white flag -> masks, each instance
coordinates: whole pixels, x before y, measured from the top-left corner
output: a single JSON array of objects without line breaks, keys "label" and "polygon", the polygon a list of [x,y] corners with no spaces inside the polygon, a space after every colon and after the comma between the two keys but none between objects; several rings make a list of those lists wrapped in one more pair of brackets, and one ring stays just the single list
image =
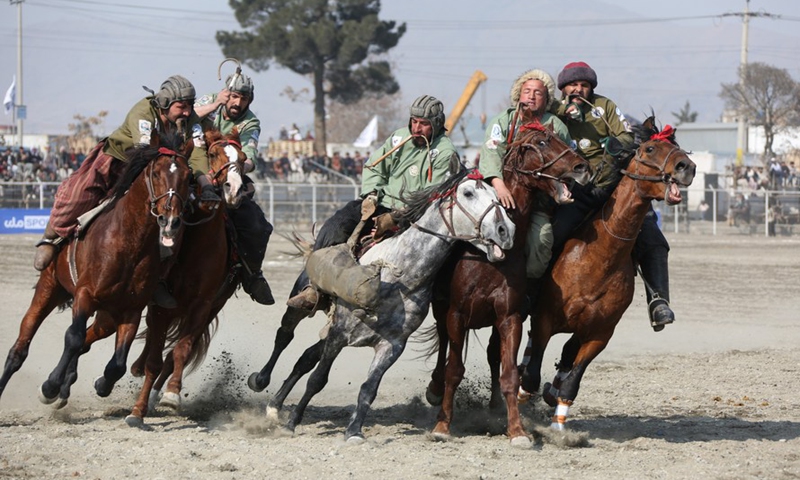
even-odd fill
[{"label": "white flag", "polygon": [[353,144],[355,147],[364,148],[370,147],[373,143],[377,141],[378,135],[378,117],[376,114],[370,121]]},{"label": "white flag", "polygon": [[3,103],[4,107],[4,112],[7,116],[11,112],[14,106],[15,102],[15,75],[12,79],[12,84],[8,89],[5,95]]}]

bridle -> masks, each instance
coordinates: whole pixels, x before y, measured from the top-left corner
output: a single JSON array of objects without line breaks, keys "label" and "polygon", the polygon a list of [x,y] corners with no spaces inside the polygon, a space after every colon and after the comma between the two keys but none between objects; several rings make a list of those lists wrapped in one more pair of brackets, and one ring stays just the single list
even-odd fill
[{"label": "bridle", "polygon": [[[529,148],[535,151],[541,162],[541,166],[533,170],[523,169],[511,164],[516,162],[504,162],[503,169],[525,175],[530,175],[538,179],[541,178],[562,181],[559,177],[544,173],[544,171],[551,167],[572,151],[569,147],[564,148],[558,155],[548,162],[545,158],[540,148],[536,144],[526,142],[518,145],[518,148]],[[549,140],[552,134],[546,129],[537,127],[535,123],[533,127],[528,127],[524,124],[520,129],[532,129],[544,132],[546,136],[545,140]]]},{"label": "bridle", "polygon": [[[186,200],[177,192],[170,187],[164,194],[156,195],[153,183],[154,169],[154,162],[150,162],[146,167],[148,170],[146,180],[146,184],[148,192],[150,208],[150,214],[156,218],[159,226],[163,229],[167,224],[167,218],[157,212],[158,203],[161,199],[166,198],[166,209],[172,210],[172,199],[177,198],[180,203],[180,206],[178,218],[183,222],[183,214]],[[159,147],[158,154],[165,156],[169,156],[172,164],[176,164],[176,158],[180,158],[186,161],[186,156],[171,149],[164,147]]]},{"label": "bridle", "polygon": [[[477,218],[470,214],[458,199],[457,194],[458,185],[444,194],[439,196],[434,196],[432,200],[440,199],[442,200],[437,207],[441,218],[449,233],[444,234],[430,230],[415,223],[411,225],[421,231],[432,235],[443,240],[456,240],[471,241],[476,240],[484,244],[492,244],[483,234],[481,225],[486,216],[494,212],[498,222],[502,217],[502,206],[497,200],[493,200],[491,204]],[[453,226],[454,205],[473,223],[473,235],[457,235]],[[478,189],[484,189],[486,186],[480,173],[475,172],[468,175],[467,179],[475,180]],[[449,210],[449,215],[444,212]],[[445,198],[450,202],[444,202]]]},{"label": "bridle", "polygon": [[[220,176],[226,173],[229,168],[236,167],[241,169],[242,173],[244,173],[244,168],[240,166],[240,162],[238,161],[231,161],[227,162],[218,169],[210,168],[209,171],[212,183],[215,187],[219,187],[219,180]],[[229,145],[237,146],[240,151],[243,149],[241,143],[230,139],[221,139],[211,143],[208,147],[207,151],[210,151],[214,148],[220,146],[223,148]]]}]

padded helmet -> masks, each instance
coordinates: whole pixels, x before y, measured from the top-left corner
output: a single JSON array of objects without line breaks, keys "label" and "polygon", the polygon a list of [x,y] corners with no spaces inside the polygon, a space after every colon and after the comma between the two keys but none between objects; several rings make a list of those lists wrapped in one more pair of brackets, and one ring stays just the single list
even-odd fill
[{"label": "padded helmet", "polygon": [[225,82],[226,88],[232,92],[237,92],[253,97],[254,87],[251,77],[241,74],[238,75],[232,74],[227,77]]},{"label": "padded helmet", "polygon": [[157,106],[162,109],[167,109],[173,103],[179,101],[187,101],[193,104],[195,99],[196,94],[194,86],[185,78],[179,75],[173,75],[163,82],[159,91],[155,94],[154,101]]},{"label": "padded helmet", "polygon": [[[410,117],[426,118],[431,124],[433,128],[433,137],[439,135],[444,129],[445,119],[444,108],[442,102],[433,96],[427,95],[422,95],[413,102],[410,108]],[[409,127],[410,129],[410,120]]]}]

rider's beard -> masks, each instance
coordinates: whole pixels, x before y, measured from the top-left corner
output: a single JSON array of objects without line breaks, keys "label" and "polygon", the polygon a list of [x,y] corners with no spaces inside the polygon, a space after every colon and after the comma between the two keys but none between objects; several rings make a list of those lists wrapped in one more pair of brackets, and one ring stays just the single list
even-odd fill
[{"label": "rider's beard", "polygon": [[236,110],[232,112],[232,109],[226,106],[225,109],[225,115],[226,119],[233,120],[237,120],[241,117],[244,112],[240,107],[232,107]]},{"label": "rider's beard", "polygon": [[520,118],[521,116],[522,123],[528,123],[537,120],[541,120],[544,112],[539,113],[533,110],[527,104],[522,104],[521,113]]},{"label": "rider's beard", "polygon": [[429,142],[430,141],[427,141],[426,137],[422,135],[417,135],[419,136],[414,136],[412,140],[411,140],[415,147],[420,148],[424,148],[428,146]]}]

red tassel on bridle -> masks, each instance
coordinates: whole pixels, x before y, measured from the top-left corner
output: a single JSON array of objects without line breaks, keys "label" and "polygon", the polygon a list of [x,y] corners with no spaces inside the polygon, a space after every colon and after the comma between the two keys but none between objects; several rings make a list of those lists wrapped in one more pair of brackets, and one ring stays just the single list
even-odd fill
[{"label": "red tassel on bridle", "polygon": [[674,128],[670,125],[666,125],[661,131],[655,134],[651,135],[650,140],[655,140],[662,141],[674,144],[672,137],[674,136],[675,132]]}]

